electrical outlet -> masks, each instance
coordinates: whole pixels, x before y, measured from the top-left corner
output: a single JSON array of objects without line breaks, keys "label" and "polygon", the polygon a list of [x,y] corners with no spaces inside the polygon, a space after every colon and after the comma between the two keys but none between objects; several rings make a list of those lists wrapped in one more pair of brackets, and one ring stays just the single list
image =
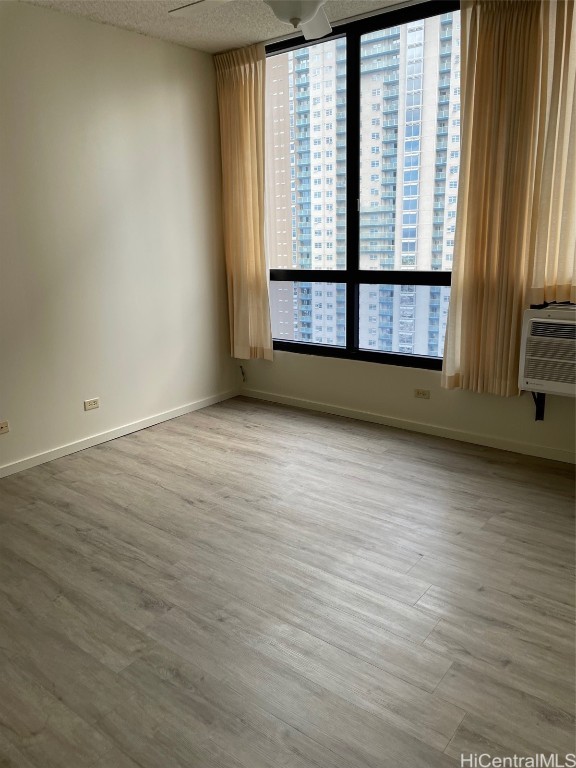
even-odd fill
[{"label": "electrical outlet", "polygon": [[7,421],[0,421],[0,435],[8,433],[10,431],[9,426],[9,422]]},{"label": "electrical outlet", "polygon": [[415,389],[414,392],[414,396],[415,398],[424,399],[430,399],[431,395],[430,390],[426,389]]},{"label": "electrical outlet", "polygon": [[85,400],[84,403],[84,410],[87,411],[100,408],[99,407],[99,398],[92,398],[94,399]]}]

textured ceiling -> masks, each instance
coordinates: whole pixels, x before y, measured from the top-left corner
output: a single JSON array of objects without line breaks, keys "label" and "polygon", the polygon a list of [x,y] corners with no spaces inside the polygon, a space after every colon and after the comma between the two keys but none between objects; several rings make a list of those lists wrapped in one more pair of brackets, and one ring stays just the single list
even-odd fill
[{"label": "textured ceiling", "polygon": [[[186,0],[21,0],[21,1],[67,13],[83,16],[96,21],[138,32],[145,35],[178,43],[196,49],[213,53],[255,43],[279,38],[290,33],[291,27],[278,21],[269,7],[260,0],[238,0],[223,4],[201,3],[192,16],[185,18],[171,17],[168,11],[186,4]],[[398,4],[398,0],[328,0],[324,6],[330,21],[336,21],[371,12],[392,5]]]}]

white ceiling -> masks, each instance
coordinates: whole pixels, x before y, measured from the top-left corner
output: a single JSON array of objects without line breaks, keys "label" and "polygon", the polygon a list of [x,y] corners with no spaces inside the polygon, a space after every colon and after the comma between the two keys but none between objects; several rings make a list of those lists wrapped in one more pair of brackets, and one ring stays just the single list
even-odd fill
[{"label": "white ceiling", "polygon": [[[134,31],[152,37],[170,41],[200,50],[213,53],[247,45],[257,42],[272,40],[290,34],[291,28],[276,19],[271,9],[262,0],[238,0],[223,4],[201,3],[192,16],[185,18],[171,17],[168,11],[186,4],[186,0],[20,0],[32,4],[55,9],[62,12],[83,16],[96,21]],[[389,6],[398,4],[398,0],[328,0],[325,5],[326,14],[332,22],[375,11]]]}]

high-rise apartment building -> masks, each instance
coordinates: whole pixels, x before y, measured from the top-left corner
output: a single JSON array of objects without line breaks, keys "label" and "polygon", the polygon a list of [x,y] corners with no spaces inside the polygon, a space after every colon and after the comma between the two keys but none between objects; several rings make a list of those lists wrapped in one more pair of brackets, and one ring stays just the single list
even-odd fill
[{"label": "high-rise apartment building", "polygon": [[[361,38],[359,257],[362,270],[451,270],[453,250],[460,149],[459,13],[450,13],[368,33]],[[267,91],[267,183],[269,187],[267,219],[268,248],[273,268],[346,269],[346,41],[341,37],[268,58]],[[448,287],[412,285],[408,274],[404,285],[361,285],[360,290],[360,348],[442,357],[449,293]],[[344,346],[346,337],[346,286],[338,283],[274,282],[271,287],[274,338]]]}]

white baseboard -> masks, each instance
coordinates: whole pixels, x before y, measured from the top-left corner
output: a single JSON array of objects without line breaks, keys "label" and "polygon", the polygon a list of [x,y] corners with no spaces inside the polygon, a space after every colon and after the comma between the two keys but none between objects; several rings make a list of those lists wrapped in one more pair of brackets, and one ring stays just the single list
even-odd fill
[{"label": "white baseboard", "polygon": [[186,414],[237,396],[240,393],[236,390],[231,390],[226,392],[211,396],[147,418],[58,447],[0,467],[0,478],[4,477],[47,462],[94,446]]},{"label": "white baseboard", "polygon": [[318,401],[314,401],[257,390],[243,388],[240,393],[244,397],[252,398],[341,416],[381,424],[392,427],[446,438],[517,453],[555,460],[567,463],[575,463],[575,456],[569,451],[546,446],[504,439],[485,434],[473,433],[426,423],[403,419],[371,412],[342,407]]}]

